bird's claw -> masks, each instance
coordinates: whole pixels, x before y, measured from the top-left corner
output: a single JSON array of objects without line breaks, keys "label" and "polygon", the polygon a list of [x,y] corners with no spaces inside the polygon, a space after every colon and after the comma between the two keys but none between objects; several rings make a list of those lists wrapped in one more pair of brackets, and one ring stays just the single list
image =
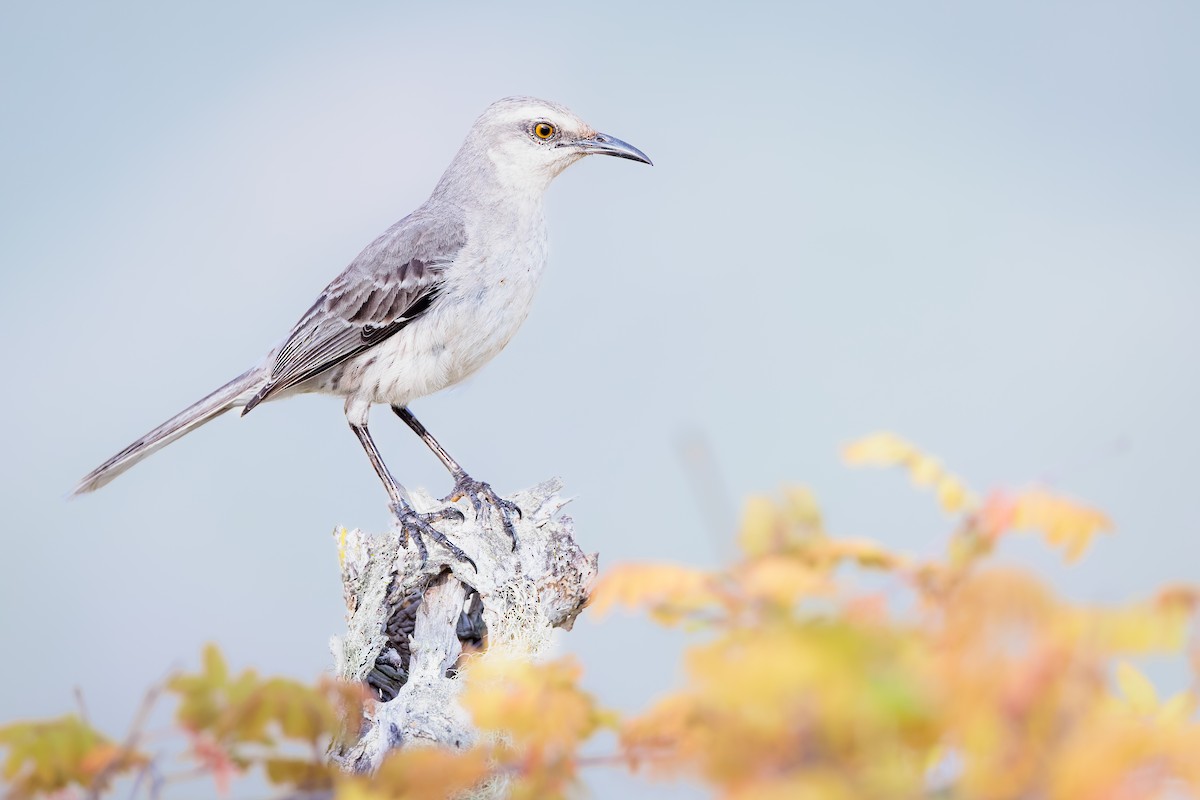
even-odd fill
[{"label": "bird's claw", "polygon": [[415,543],[423,565],[428,561],[428,551],[423,537],[428,537],[444,547],[458,560],[468,563],[477,574],[478,570],[476,563],[443,534],[433,527],[432,522],[454,519],[461,522],[466,519],[460,510],[451,507],[428,513],[419,513],[408,504],[400,503],[392,506],[392,511],[398,525],[401,544],[407,549],[410,536]]},{"label": "bird's claw", "polygon": [[501,497],[486,483],[464,474],[457,479],[453,489],[443,502],[454,502],[463,497],[468,497],[475,511],[477,519],[484,513],[483,503],[485,499],[495,508],[500,517],[506,532],[512,540],[512,548],[515,552],[517,545],[517,537],[512,515],[514,514],[520,519],[523,515],[518,505]]}]

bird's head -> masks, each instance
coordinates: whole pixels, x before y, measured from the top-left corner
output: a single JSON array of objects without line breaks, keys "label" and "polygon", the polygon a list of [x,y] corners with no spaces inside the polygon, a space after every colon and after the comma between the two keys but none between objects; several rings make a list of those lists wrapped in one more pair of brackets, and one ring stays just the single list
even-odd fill
[{"label": "bird's head", "polygon": [[506,184],[523,184],[533,188],[543,188],[569,165],[590,154],[610,155],[650,164],[651,160],[637,148],[619,139],[597,131],[564,106],[547,101],[526,97],[509,97],[493,103],[475,122],[464,146],[464,153],[470,151],[474,157],[486,157],[495,168],[497,176]]}]

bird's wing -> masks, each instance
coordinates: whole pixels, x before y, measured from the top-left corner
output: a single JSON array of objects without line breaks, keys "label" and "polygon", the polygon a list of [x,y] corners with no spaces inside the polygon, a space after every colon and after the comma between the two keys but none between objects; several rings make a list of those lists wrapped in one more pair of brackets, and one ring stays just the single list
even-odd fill
[{"label": "bird's wing", "polygon": [[243,414],[271,396],[312,377],[392,336],[428,310],[440,291],[444,272],[464,243],[461,233],[439,236],[422,235],[425,231],[404,230],[405,220],[373,243],[337,278],[324,290],[316,302],[294,327],[277,352],[266,383],[246,405]]}]

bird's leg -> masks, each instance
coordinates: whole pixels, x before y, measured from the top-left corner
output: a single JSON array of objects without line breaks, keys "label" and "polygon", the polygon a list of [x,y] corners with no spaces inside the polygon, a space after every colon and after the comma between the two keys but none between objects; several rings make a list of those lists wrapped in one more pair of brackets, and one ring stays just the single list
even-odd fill
[{"label": "bird's leg", "polygon": [[483,513],[483,498],[491,503],[498,513],[506,531],[512,540],[512,548],[516,550],[517,538],[514,524],[511,514],[521,515],[521,510],[516,504],[501,497],[486,483],[477,480],[468,475],[465,471],[415,417],[407,407],[392,406],[392,410],[421,438],[450,472],[455,481],[453,491],[444,500],[453,501],[465,496],[470,500],[476,512],[477,517]]},{"label": "bird's leg", "polygon": [[384,462],[365,424],[351,422],[350,426],[362,445],[372,465],[384,484],[391,500],[390,507],[400,526],[401,545],[407,548],[409,535],[413,538],[423,563],[427,562],[428,552],[422,537],[427,536],[442,545],[457,559],[468,563],[478,572],[475,562],[443,534],[436,530],[431,523],[451,518],[463,519],[461,512],[453,508],[446,508],[430,513],[418,513],[411,504],[406,491],[392,475]]}]

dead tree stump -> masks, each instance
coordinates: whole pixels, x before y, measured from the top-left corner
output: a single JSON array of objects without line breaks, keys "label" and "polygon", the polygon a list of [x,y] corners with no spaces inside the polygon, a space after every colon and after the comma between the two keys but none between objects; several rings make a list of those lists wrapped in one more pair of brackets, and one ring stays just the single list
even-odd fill
[{"label": "dead tree stump", "polygon": [[[548,649],[553,628],[569,629],[585,604],[597,570],[598,554],[586,555],[574,541],[572,519],[558,513],[568,501],[560,498],[561,482],[555,479],[510,497],[523,513],[516,522],[517,544],[515,550],[498,514],[487,503],[479,520],[466,498],[455,505],[466,516],[463,522],[440,522],[436,526],[478,564],[478,572],[430,542],[428,562],[422,564],[415,547],[402,548],[397,532],[374,534],[336,530],[347,611],[347,633],[330,641],[339,679],[369,683],[379,702],[364,717],[358,738],[340,746],[332,758],[349,772],[372,772],[391,749],[424,745],[468,748],[477,738],[469,717],[457,702],[460,688],[457,667],[466,652],[495,650],[535,659]],[[433,511],[444,506],[418,490],[412,497],[418,511]]]}]

